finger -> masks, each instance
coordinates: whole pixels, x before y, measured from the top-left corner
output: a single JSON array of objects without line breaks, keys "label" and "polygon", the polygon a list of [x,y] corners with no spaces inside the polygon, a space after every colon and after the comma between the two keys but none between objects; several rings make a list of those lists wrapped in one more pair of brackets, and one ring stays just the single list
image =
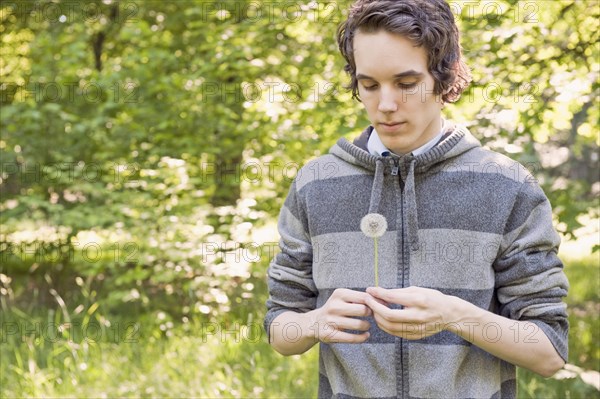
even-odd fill
[{"label": "finger", "polygon": [[398,322],[391,321],[387,319],[381,315],[377,313],[375,313],[374,319],[378,327],[387,332],[394,335],[398,335],[398,330],[400,329],[399,324]]},{"label": "finger", "polygon": [[376,316],[375,320],[379,329],[391,335],[396,336],[403,338],[407,338],[405,332],[402,327],[402,324],[394,323],[388,321],[380,317]]},{"label": "finger", "polygon": [[340,306],[337,313],[343,316],[349,316],[364,317],[371,316],[372,312],[370,308],[365,304],[361,304],[347,303],[342,306]]},{"label": "finger", "polygon": [[406,292],[407,289],[387,289],[380,287],[370,287],[365,291],[372,296],[388,303],[392,303],[397,304],[408,306],[412,305],[410,293]]},{"label": "finger", "polygon": [[380,301],[373,297],[374,298],[369,298],[366,300],[366,304],[373,312],[374,316],[380,315],[389,314],[390,308],[389,308]]},{"label": "finger", "polygon": [[401,323],[397,323],[391,322],[379,316],[375,316],[375,320],[379,328],[389,334],[403,338],[413,337],[422,335],[418,332],[418,327],[410,324]]},{"label": "finger", "polygon": [[337,330],[336,332],[324,338],[320,341],[327,343],[362,343],[366,341],[370,336],[369,332],[365,332],[360,334],[355,334]]},{"label": "finger", "polygon": [[367,331],[370,329],[371,325],[368,321],[359,319],[355,319],[349,318],[344,324],[344,328],[342,329],[349,330],[363,331]]},{"label": "finger", "polygon": [[412,314],[409,309],[391,309],[384,305],[383,305],[374,299],[367,299],[367,306],[369,306],[373,312],[374,316],[378,316],[382,318],[391,322],[411,322],[410,317]]},{"label": "finger", "polygon": [[387,307],[389,307],[390,304],[387,302],[379,298],[377,298],[373,296],[371,296],[372,299],[383,305]]},{"label": "finger", "polygon": [[357,319],[348,317],[338,319],[334,322],[330,322],[324,323],[318,326],[320,331],[345,330],[349,330],[366,331],[370,329],[370,324],[367,320]]},{"label": "finger", "polygon": [[352,303],[365,304],[365,300],[370,296],[365,292],[358,291],[346,289],[339,289],[335,291],[338,293],[340,299],[344,300],[346,302]]},{"label": "finger", "polygon": [[379,328],[393,335],[404,337],[405,335],[413,333],[418,328],[413,325],[408,323],[404,323],[392,322],[379,316],[377,316],[374,318]]},{"label": "finger", "polygon": [[312,328],[318,328],[318,330],[326,333],[335,330],[351,330],[366,331],[371,328],[371,324],[367,320],[352,318],[354,317],[334,317],[326,321],[321,320],[315,323]]},{"label": "finger", "polygon": [[383,331],[387,333],[388,334],[392,335],[396,335],[393,331],[386,327],[386,325],[381,323],[377,321],[376,320],[378,328]]}]

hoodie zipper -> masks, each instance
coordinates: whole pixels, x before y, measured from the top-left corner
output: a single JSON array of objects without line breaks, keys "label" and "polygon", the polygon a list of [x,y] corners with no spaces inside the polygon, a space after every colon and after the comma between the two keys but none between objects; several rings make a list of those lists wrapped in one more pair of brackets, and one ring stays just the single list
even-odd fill
[{"label": "hoodie zipper", "polygon": [[[404,343],[401,338],[397,343],[396,352],[399,359],[399,372],[396,377],[400,383],[396,388],[400,398],[404,398],[405,386],[406,382],[404,378],[404,358],[405,356],[403,348]],[[399,185],[401,198],[400,203],[400,208],[401,220],[404,220],[403,213],[404,213],[403,198],[403,183],[401,177],[399,174],[399,159],[394,157],[392,159],[393,163],[391,171],[391,175],[398,176]],[[404,252],[404,238],[403,236],[402,242],[402,246],[400,249],[400,260],[402,269],[401,272],[402,273],[401,286],[404,287],[404,269],[405,265]],[[403,221],[400,227],[402,236],[404,234],[404,223]]]},{"label": "hoodie zipper", "polygon": [[395,175],[394,176],[398,175],[399,167],[399,160],[396,158],[392,158],[394,164],[392,168],[391,175]]}]

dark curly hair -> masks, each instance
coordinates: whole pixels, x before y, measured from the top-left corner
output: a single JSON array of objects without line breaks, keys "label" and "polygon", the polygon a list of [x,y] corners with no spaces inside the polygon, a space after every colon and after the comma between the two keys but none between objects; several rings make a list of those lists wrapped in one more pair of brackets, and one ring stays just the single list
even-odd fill
[{"label": "dark curly hair", "polygon": [[337,38],[339,48],[347,63],[344,69],[352,78],[348,88],[352,90],[352,96],[360,101],[358,94],[358,82],[356,78],[356,66],[353,49],[354,35],[359,30],[364,33],[375,33],[382,30],[408,38],[417,46],[425,49],[428,55],[428,69],[435,81],[434,94],[441,95],[444,102],[455,102],[471,81],[471,73],[463,58],[459,38],[459,32],[449,5],[443,0],[358,0],[350,7],[348,19],[338,27]]}]

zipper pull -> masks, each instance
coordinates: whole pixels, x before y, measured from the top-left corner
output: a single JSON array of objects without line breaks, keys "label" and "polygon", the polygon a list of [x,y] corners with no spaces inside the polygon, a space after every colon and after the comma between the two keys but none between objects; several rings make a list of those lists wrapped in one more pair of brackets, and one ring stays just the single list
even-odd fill
[{"label": "zipper pull", "polygon": [[394,166],[392,168],[391,175],[395,175],[394,176],[398,175],[399,167],[399,163],[398,159],[393,158]]}]

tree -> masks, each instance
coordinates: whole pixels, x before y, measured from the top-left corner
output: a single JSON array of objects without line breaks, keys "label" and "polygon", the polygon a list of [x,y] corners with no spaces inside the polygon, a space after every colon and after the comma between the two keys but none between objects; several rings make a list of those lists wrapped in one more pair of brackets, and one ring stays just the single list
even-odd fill
[{"label": "tree", "polygon": [[[354,137],[367,125],[366,114],[343,87],[348,82],[334,36],[350,2],[174,1],[31,1],[0,2],[0,127],[2,248],[5,252],[16,245],[16,233],[30,232],[43,225],[63,229],[56,245],[72,246],[81,232],[122,236],[136,244],[136,263],[127,257],[89,264],[66,256],[46,261],[48,268],[60,264],[64,271],[96,276],[105,272],[123,299],[132,287],[160,290],[168,285],[180,287],[180,301],[194,301],[184,295],[225,277],[216,277],[220,261],[210,262],[193,251],[210,240],[240,239],[239,226],[257,227],[276,216],[296,170],[309,158],[324,153],[341,136]],[[598,180],[598,5],[592,1],[520,1],[451,2],[461,29],[466,56],[474,74],[474,83],[459,102],[446,108],[449,118],[471,121],[469,128],[487,145],[523,162],[539,178],[553,205],[560,230],[569,235],[579,226],[578,216],[591,212],[597,216]],[[11,271],[22,270],[35,261],[12,257],[15,262],[2,264]],[[223,287],[233,290],[239,285],[233,277]]]}]

